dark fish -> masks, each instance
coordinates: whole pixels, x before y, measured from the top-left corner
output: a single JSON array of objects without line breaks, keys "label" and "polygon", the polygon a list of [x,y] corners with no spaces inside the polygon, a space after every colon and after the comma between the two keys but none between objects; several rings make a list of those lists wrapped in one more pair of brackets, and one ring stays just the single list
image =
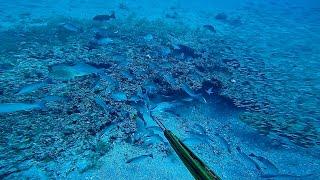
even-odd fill
[{"label": "dark fish", "polygon": [[228,17],[227,16],[225,13],[220,13],[216,15],[215,18],[215,19],[220,20],[227,20]]},{"label": "dark fish", "polygon": [[202,56],[198,54],[197,54],[194,49],[188,46],[180,44],[179,44],[174,48],[173,52],[180,55],[181,54],[185,55],[183,56],[185,57],[198,58]]},{"label": "dark fish", "polygon": [[114,13],[113,11],[111,15],[97,15],[93,17],[94,22],[95,21],[98,21],[103,22],[104,21],[108,21],[112,19],[113,19],[117,18],[115,16],[115,11]]},{"label": "dark fish", "polygon": [[241,150],[239,146],[237,147],[236,148],[238,152],[245,160],[251,164],[257,169],[260,174],[262,174],[262,170],[258,164],[252,159],[248,156]]},{"label": "dark fish", "polygon": [[229,153],[231,153],[231,149],[230,145],[225,138],[221,136],[217,133],[215,133],[215,137],[216,135],[220,140],[222,143],[226,148]]},{"label": "dark fish", "polygon": [[205,25],[202,27],[210,31],[215,33],[216,31],[214,27],[215,26],[209,25]]},{"label": "dark fish", "polygon": [[147,154],[145,155],[141,155],[130,159],[125,162],[128,163],[133,163],[138,162],[144,159],[149,157],[153,158],[153,154]]},{"label": "dark fish", "polygon": [[261,156],[258,156],[252,153],[248,155],[251,157],[254,157],[255,158],[266,166],[272,173],[276,174],[280,171],[278,169],[272,162],[265,158]]}]

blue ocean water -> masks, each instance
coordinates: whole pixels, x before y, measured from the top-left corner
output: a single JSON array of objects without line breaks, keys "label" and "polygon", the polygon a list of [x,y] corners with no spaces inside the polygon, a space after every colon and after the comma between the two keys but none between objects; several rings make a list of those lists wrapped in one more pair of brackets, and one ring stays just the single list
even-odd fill
[{"label": "blue ocean water", "polygon": [[197,1],[165,0],[161,1],[141,0],[104,1],[100,0],[0,0],[0,179],[194,179],[178,157],[155,120],[159,120],[178,137],[217,174],[223,179],[320,179],[320,75],[320,2],[316,0],[229,0],[219,1],[201,0]]}]

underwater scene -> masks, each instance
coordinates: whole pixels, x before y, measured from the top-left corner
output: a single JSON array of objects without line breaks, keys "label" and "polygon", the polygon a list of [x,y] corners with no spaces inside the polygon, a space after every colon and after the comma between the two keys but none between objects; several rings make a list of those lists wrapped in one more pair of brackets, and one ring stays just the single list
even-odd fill
[{"label": "underwater scene", "polygon": [[320,0],[160,0],[0,0],[0,179],[10,180],[21,179],[44,180],[48,179],[171,180],[214,179],[278,179],[309,180],[320,179]]}]

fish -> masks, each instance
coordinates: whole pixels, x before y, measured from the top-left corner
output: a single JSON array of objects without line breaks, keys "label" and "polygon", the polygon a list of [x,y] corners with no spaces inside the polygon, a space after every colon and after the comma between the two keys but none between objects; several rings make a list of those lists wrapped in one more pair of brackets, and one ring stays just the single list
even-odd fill
[{"label": "fish", "polygon": [[163,73],[163,77],[165,81],[173,87],[176,87],[178,85],[176,81],[173,76],[169,73]]},{"label": "fish", "polygon": [[299,175],[282,174],[281,174],[264,174],[260,176],[260,177],[268,179],[280,178],[281,179],[289,179],[287,180],[294,179],[307,179],[305,178],[316,179],[318,177],[320,176],[318,176],[313,174]]},{"label": "fish", "polygon": [[215,26],[209,25],[205,25],[202,27],[212,32],[216,33],[216,31],[214,27]]},{"label": "fish", "polygon": [[118,33],[111,31],[107,29],[102,28],[98,28],[94,27],[93,30],[94,35],[94,39],[98,39],[96,40],[100,39],[110,37],[108,38],[113,38],[118,36]]},{"label": "fish", "polygon": [[195,93],[189,86],[184,83],[184,85],[183,83],[181,89],[185,92],[190,96],[196,98],[198,98],[201,94],[200,93],[198,94]]},{"label": "fish", "polygon": [[228,19],[228,16],[224,13],[220,13],[216,15],[215,18],[217,20],[219,20],[224,21]]},{"label": "fish", "polygon": [[136,143],[142,145],[140,144],[144,143],[148,146],[153,144],[150,141],[149,143],[145,143],[145,140],[146,137],[149,136],[153,135],[154,133],[150,131],[146,131],[147,130],[143,131],[136,131],[135,134],[134,132],[132,137],[133,143]]},{"label": "fish", "polygon": [[182,140],[182,142],[188,145],[195,145],[195,146],[203,143],[207,143],[205,142],[201,139],[196,137],[189,137],[191,138],[186,138]]},{"label": "fish", "polygon": [[206,90],[206,93],[210,96],[212,94],[214,94],[213,89],[213,87],[210,87],[210,88]]},{"label": "fish", "polygon": [[96,103],[97,104],[102,107],[105,112],[108,113],[110,110],[111,109],[110,106],[108,106],[104,100],[100,97],[95,97],[94,99]]},{"label": "fish", "polygon": [[194,128],[193,129],[197,132],[201,134],[206,134],[206,129],[202,126],[199,124],[195,123],[194,126]]},{"label": "fish", "polygon": [[52,102],[61,101],[65,101],[69,98],[59,96],[49,95],[42,98],[43,101]]},{"label": "fish", "polygon": [[26,85],[27,86],[21,88],[16,94],[17,95],[22,95],[30,93],[36,91],[41,88],[45,86],[50,82],[48,81],[40,81],[42,82],[37,82],[32,84]]},{"label": "fish", "polygon": [[162,47],[160,50],[160,55],[163,57],[168,57],[166,56],[170,55],[171,51],[171,49],[167,47]]},{"label": "fish", "polygon": [[160,135],[156,134],[152,134],[150,135],[149,135],[145,138],[144,143],[147,145],[152,145],[160,142],[164,142],[164,140]]},{"label": "fish", "polygon": [[181,100],[185,102],[190,102],[194,100],[193,98],[189,97],[181,99]]},{"label": "fish", "polygon": [[87,46],[88,50],[96,49],[100,46],[105,46],[113,43],[113,40],[111,38],[103,37],[104,38],[96,39],[95,38],[90,40]]},{"label": "fish", "polygon": [[153,39],[153,35],[152,34],[148,34],[142,38],[144,39],[144,40],[148,42],[152,41]]},{"label": "fish", "polygon": [[201,95],[201,93],[196,94],[189,86],[184,83],[183,82],[181,89],[185,92],[191,97],[198,100],[203,102],[206,103],[207,103],[206,99]]},{"label": "fish", "polygon": [[147,94],[151,95],[152,94],[156,94],[158,92],[158,88],[156,84],[153,82],[146,82],[144,85],[144,89],[145,89]]},{"label": "fish", "polygon": [[98,135],[100,137],[107,135],[107,136],[110,135],[111,132],[117,128],[118,128],[118,121],[112,122],[109,121],[105,123],[100,126],[99,131],[100,131]]},{"label": "fish", "polygon": [[189,58],[187,57],[194,58],[198,58],[202,56],[198,54],[197,54],[194,49],[188,46],[180,44],[176,45],[175,44],[173,52],[176,54],[180,54],[179,55],[183,54],[184,57]]},{"label": "fish", "polygon": [[258,156],[252,153],[248,155],[251,157],[254,157],[255,158],[267,167],[272,173],[272,174],[276,174],[280,171],[278,169],[272,162],[265,158],[261,156]]},{"label": "fish", "polygon": [[204,142],[208,144],[211,144],[211,142],[215,143],[214,142],[211,138],[211,136],[210,138],[207,134],[203,134],[196,132],[191,131],[190,133],[193,138],[195,138],[199,139]]},{"label": "fish", "polygon": [[147,127],[152,126],[158,126],[156,122],[153,119],[151,115],[151,113],[149,109],[145,106],[141,107],[140,107],[138,111],[138,116],[143,119],[146,123],[146,125]]},{"label": "fish", "polygon": [[231,153],[231,149],[230,145],[224,137],[223,137],[217,133],[215,133],[215,136],[219,138],[219,139],[226,148],[229,153]]},{"label": "fish", "polygon": [[126,70],[121,72],[122,78],[128,80],[128,81],[132,81],[134,78],[133,74],[131,74],[133,73],[128,70]]},{"label": "fish", "polygon": [[110,38],[102,38],[96,41],[98,45],[102,46],[103,45],[107,45],[113,43],[113,40]]},{"label": "fish", "polygon": [[146,122],[144,121],[142,120],[144,119],[138,118],[137,117],[136,124],[137,130],[143,132],[146,130]]},{"label": "fish", "polygon": [[135,163],[141,161],[146,158],[150,157],[153,158],[153,154],[150,153],[150,154],[141,155],[130,159],[125,162],[128,163]]},{"label": "fish", "polygon": [[137,96],[141,98],[141,102],[142,100],[143,102],[147,107],[145,108],[148,109],[150,104],[150,100],[148,95],[145,89],[139,88],[137,94]]},{"label": "fish", "polygon": [[61,23],[60,26],[61,27],[66,30],[70,32],[74,32],[76,33],[83,32],[83,31],[82,27],[79,26],[71,23]]},{"label": "fish", "polygon": [[131,96],[128,100],[130,102],[138,103],[140,100],[141,102],[141,98],[139,97],[140,96],[135,95]]},{"label": "fish", "polygon": [[96,21],[102,22],[112,20],[110,19],[115,19],[116,18],[115,13],[116,12],[113,12],[109,15],[97,15],[93,17],[93,20]]},{"label": "fish", "polygon": [[127,101],[127,95],[123,92],[115,92],[111,94],[111,98],[116,101]]},{"label": "fish", "polygon": [[0,106],[0,113],[11,113],[19,111],[27,111],[43,109],[44,107],[44,103],[42,102],[37,102],[35,103],[1,103]]},{"label": "fish", "polygon": [[101,70],[101,69],[96,68],[88,64],[82,63],[78,63],[74,65],[60,64],[59,64],[49,67],[50,75],[54,78],[62,80],[70,80],[75,78],[76,77],[83,76],[91,74],[97,74],[102,71]]},{"label": "fish", "polygon": [[239,146],[236,147],[236,148],[238,152],[241,156],[243,159],[244,159],[253,166],[257,169],[260,174],[263,174],[261,167],[252,159],[243,152]]},{"label": "fish", "polygon": [[153,113],[161,113],[167,111],[176,107],[180,105],[179,103],[169,102],[160,102],[162,103],[158,103],[151,111]]}]

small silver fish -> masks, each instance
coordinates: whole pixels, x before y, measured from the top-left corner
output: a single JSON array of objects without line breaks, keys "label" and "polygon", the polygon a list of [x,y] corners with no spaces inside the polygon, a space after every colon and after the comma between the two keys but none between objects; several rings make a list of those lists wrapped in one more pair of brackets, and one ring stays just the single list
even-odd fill
[{"label": "small silver fish", "polygon": [[214,94],[213,89],[213,87],[210,87],[207,91],[206,89],[206,93],[210,96],[212,94]]},{"label": "small silver fish", "polygon": [[146,155],[141,155],[130,159],[125,162],[128,163],[133,163],[138,162],[144,159],[149,157],[153,158],[153,154],[144,154]]}]

